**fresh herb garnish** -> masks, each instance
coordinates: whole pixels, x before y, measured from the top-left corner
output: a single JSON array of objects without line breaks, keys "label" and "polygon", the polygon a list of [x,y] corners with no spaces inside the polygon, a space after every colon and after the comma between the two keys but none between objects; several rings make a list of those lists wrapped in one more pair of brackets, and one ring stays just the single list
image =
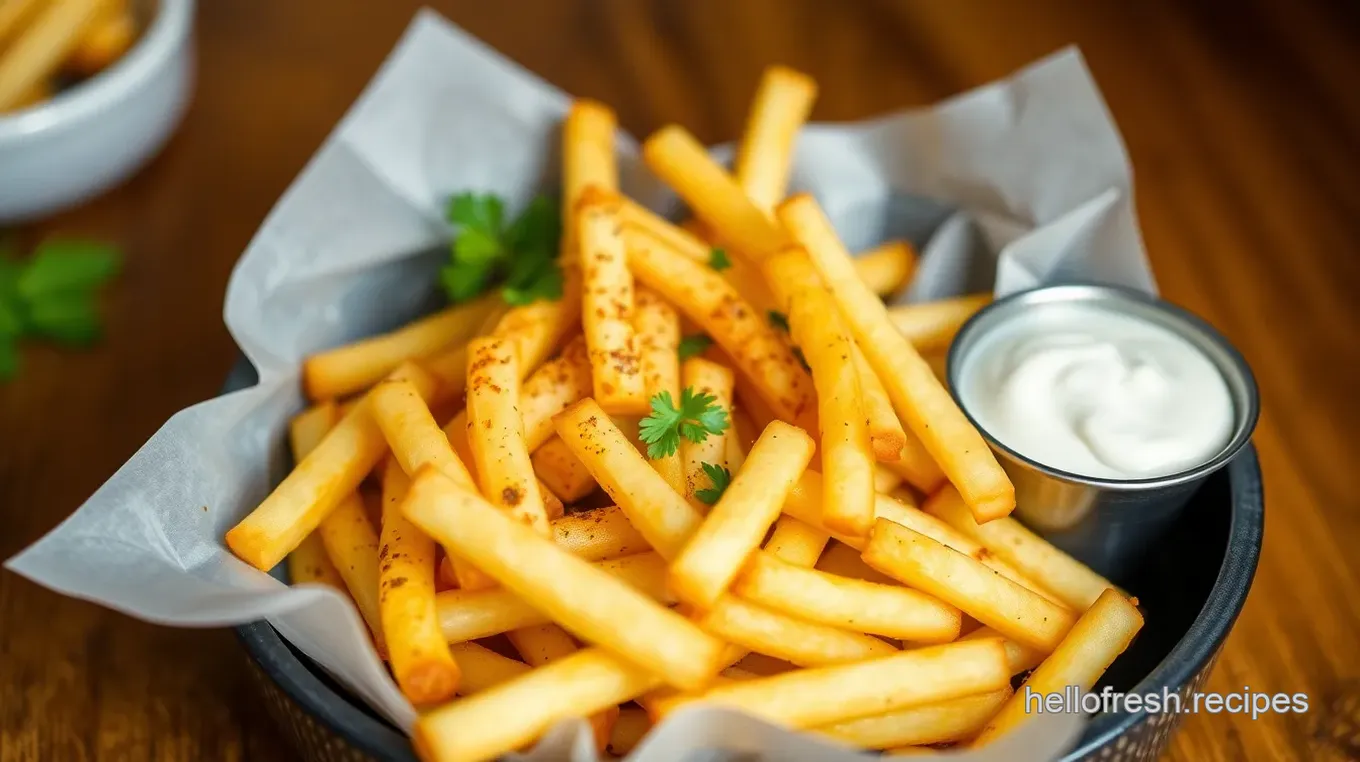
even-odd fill
[{"label": "fresh herb garnish", "polygon": [[687,387],[681,392],[680,407],[676,408],[669,391],[661,391],[650,399],[652,413],[640,421],[639,434],[640,440],[648,445],[648,458],[655,459],[672,455],[678,450],[681,436],[695,443],[703,442],[709,434],[720,434],[728,428],[729,422],[727,412],[718,404],[714,396],[703,393],[695,393],[692,388]]},{"label": "fresh herb garnish", "polygon": [[503,200],[492,194],[461,193],[450,199],[446,218],[458,228],[451,249],[451,262],[441,270],[440,277],[449,300],[455,303],[465,302],[480,295],[494,285],[500,285],[503,299],[513,306],[527,305],[541,299],[559,299],[562,293],[562,274],[556,262],[560,235],[560,218],[556,205],[544,196],[536,197],[515,220],[505,224]]},{"label": "fresh herb garnish", "polygon": [[711,249],[708,262],[709,267],[715,271],[722,271],[730,268],[732,264],[725,250],[719,247],[715,247]]},{"label": "fresh herb garnish", "polygon": [[681,361],[700,354],[707,350],[714,342],[708,335],[700,333],[684,336],[681,340],[678,346],[678,354]]},{"label": "fresh herb garnish", "polygon": [[785,332],[790,332],[790,327],[787,316],[783,313],[775,310],[769,310],[767,314],[768,322],[774,327],[782,330]]},{"label": "fresh herb garnish", "polygon": [[697,499],[710,506],[716,504],[730,484],[732,477],[730,470],[725,467],[703,462],[701,468],[711,481],[712,487],[696,490],[694,494]]}]

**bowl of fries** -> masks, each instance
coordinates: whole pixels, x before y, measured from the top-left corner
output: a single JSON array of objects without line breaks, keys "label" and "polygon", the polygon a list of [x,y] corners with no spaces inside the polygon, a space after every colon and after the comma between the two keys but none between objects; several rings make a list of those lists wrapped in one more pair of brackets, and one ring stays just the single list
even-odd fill
[{"label": "bowl of fries", "polygon": [[[666,126],[642,142],[641,161],[687,204],[694,222],[670,221],[620,192],[614,113],[604,104],[577,99],[562,123],[560,202],[539,198],[515,211],[493,194],[464,191],[451,198],[452,258],[438,274],[450,304],[407,325],[307,356],[299,372],[307,405],[287,427],[295,465],[223,539],[235,557],[261,572],[285,568],[290,584],[327,586],[350,599],[402,695],[417,711],[408,740],[333,686],[266,623],[240,628],[271,708],[309,758],[488,760],[533,746],[561,721],[584,720],[599,753],[625,754],[653,728],[703,705],[732,710],[843,748],[918,754],[932,747],[999,749],[1030,721],[1024,694],[1097,688],[1185,694],[1200,683],[1243,603],[1261,545],[1260,479],[1250,452],[1210,479],[1139,570],[1108,580],[1010,517],[1015,491],[986,442],[955,403],[932,360],[985,297],[893,309],[883,300],[910,281],[916,242],[887,241],[855,257],[811,194],[786,195],[793,143],[817,86],[802,74],[776,66],[766,72],[730,173],[681,126]],[[1164,745],[1176,715],[1098,715],[1071,755],[1152,760]]]},{"label": "bowl of fries", "polygon": [[0,222],[16,222],[57,211],[103,191],[130,175],[159,150],[180,120],[190,97],[193,64],[192,33],[193,0],[10,0],[0,6],[0,179]]}]

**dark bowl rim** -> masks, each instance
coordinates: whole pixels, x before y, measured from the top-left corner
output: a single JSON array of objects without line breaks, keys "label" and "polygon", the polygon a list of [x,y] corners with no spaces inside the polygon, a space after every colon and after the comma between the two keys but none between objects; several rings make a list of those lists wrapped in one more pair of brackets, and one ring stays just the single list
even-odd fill
[{"label": "dark bowl rim", "polygon": [[[1255,443],[1249,443],[1227,466],[1232,507],[1225,554],[1217,576],[1204,605],[1187,632],[1151,672],[1129,690],[1133,693],[1152,693],[1165,687],[1179,691],[1207,666],[1227,638],[1248,596],[1261,553],[1264,525],[1263,483]],[[375,759],[405,762],[414,759],[405,734],[372,716],[322,682],[312,667],[302,662],[268,621],[258,621],[235,627],[238,638],[254,663],[292,700],[336,734]],[[1145,713],[1118,712],[1100,715],[1086,727],[1077,746],[1064,757],[1064,762],[1078,759],[1110,743],[1149,716]],[[223,391],[238,390],[252,384],[253,369],[243,360],[233,371]]]}]

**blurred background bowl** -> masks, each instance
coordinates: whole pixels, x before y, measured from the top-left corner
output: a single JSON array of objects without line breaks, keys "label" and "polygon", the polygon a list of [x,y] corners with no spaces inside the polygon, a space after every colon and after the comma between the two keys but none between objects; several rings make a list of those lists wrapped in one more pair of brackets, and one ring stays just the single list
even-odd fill
[{"label": "blurred background bowl", "polygon": [[130,50],[108,68],[33,107],[0,116],[0,223],[20,222],[62,210],[110,188],[140,168],[162,147],[184,114],[192,88],[194,60],[192,33],[195,0],[155,0],[140,5],[141,34]]}]

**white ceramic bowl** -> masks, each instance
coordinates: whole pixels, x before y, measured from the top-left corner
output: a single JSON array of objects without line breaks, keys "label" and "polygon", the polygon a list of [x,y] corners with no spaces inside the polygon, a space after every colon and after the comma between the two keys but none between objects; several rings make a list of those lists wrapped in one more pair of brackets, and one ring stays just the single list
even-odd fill
[{"label": "white ceramic bowl", "polygon": [[150,21],[130,51],[104,71],[37,106],[0,117],[0,224],[27,220],[64,209],[101,192],[132,174],[162,147],[182,117],[192,89],[194,58],[192,35],[194,0],[160,0],[148,4]]}]

